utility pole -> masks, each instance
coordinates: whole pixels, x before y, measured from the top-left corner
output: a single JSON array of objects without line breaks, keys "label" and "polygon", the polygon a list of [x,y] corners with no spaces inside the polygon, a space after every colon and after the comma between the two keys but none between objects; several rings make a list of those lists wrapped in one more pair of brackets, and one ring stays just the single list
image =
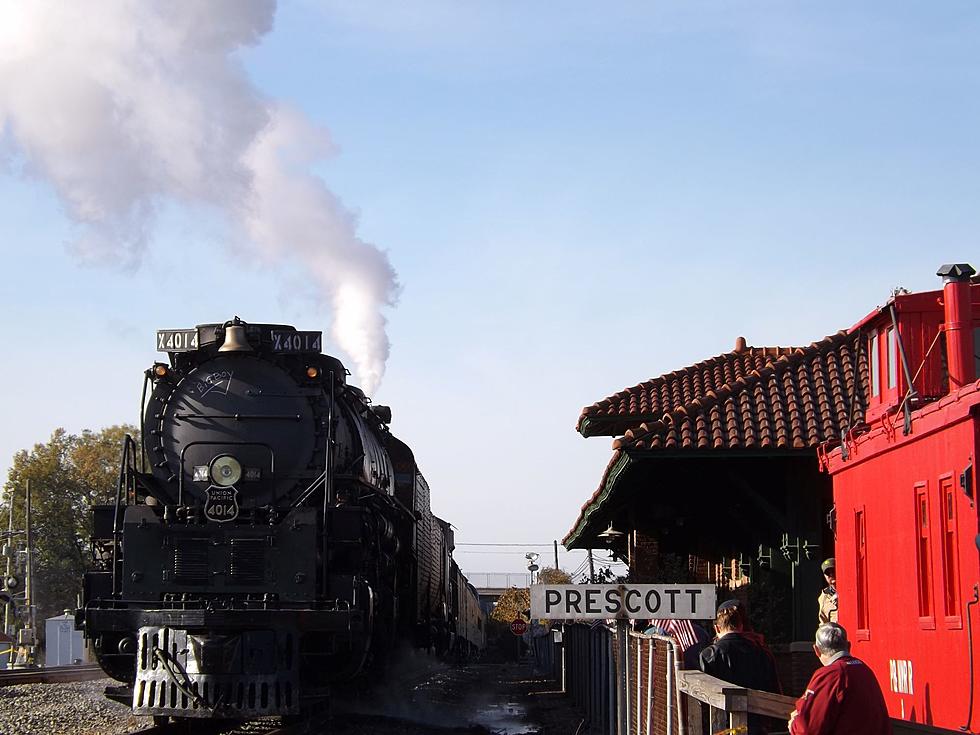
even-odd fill
[{"label": "utility pole", "polygon": [[[36,629],[34,587],[33,550],[32,505],[32,499],[30,479],[26,479],[26,526],[27,558],[26,579],[25,583],[26,597],[25,603],[27,608],[29,624],[33,636]],[[30,658],[33,663],[33,646],[32,644]]]},{"label": "utility pole", "polygon": [[593,555],[591,547],[588,551],[589,580],[593,584],[596,582]]},{"label": "utility pole", "polygon": [[[14,500],[14,493],[11,489],[9,500],[8,529],[6,543],[4,547],[6,551],[6,571],[4,580],[5,584],[12,574],[13,540],[13,522]],[[8,603],[5,607],[4,618],[4,627],[3,631],[7,636],[11,635],[11,609],[12,603]],[[12,653],[9,656],[8,661],[12,662],[13,658]]]},{"label": "utility pole", "polygon": [[32,509],[32,498],[30,480],[25,480],[26,488],[26,498],[25,519],[26,541],[25,608],[27,614],[26,623],[18,633],[17,657],[14,662],[16,668],[23,668],[32,667],[35,662],[36,630],[36,621],[34,603],[33,547]]},{"label": "utility pole", "polygon": [[555,567],[556,573],[559,569],[559,561],[558,548],[558,544],[557,540],[554,540],[554,547]]}]

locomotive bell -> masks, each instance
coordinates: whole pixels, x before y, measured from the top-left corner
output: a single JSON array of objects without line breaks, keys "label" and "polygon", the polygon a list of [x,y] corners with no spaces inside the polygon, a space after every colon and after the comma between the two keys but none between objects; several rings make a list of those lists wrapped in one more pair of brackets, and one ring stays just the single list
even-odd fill
[{"label": "locomotive bell", "polygon": [[244,326],[233,324],[225,327],[225,337],[223,343],[217,352],[244,352],[253,351],[246,338]]}]

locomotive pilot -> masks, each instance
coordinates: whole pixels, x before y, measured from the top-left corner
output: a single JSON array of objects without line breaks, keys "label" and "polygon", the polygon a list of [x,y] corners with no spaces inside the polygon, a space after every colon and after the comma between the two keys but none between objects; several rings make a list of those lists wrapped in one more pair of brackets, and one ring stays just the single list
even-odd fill
[{"label": "locomotive pilot", "polygon": [[821,565],[821,569],[824,575],[827,585],[821,592],[818,598],[818,625],[832,622],[836,623],[838,619],[838,593],[836,589],[835,558],[828,558]]}]

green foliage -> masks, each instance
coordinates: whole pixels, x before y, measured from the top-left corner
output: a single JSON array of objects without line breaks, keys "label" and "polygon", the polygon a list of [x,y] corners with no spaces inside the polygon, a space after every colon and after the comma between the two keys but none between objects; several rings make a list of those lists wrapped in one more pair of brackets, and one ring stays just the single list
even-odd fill
[{"label": "green foliage", "polygon": [[[31,488],[34,543],[34,593],[38,621],[75,607],[77,595],[80,591],[82,575],[91,565],[89,537],[89,507],[94,504],[114,502],[118,475],[122,440],[126,433],[138,434],[133,426],[112,426],[97,432],[87,431],[75,436],[60,428],[54,431],[49,441],[15,454],[3,491],[3,501],[0,505],[0,522],[5,528],[12,502],[15,529],[25,528],[26,484],[29,479]],[[21,549],[26,546],[24,537],[18,537]]]},{"label": "green foliage", "polygon": [[624,575],[617,574],[610,566],[596,566],[595,571],[594,579],[583,578],[580,584],[623,584],[629,582],[628,574]]}]

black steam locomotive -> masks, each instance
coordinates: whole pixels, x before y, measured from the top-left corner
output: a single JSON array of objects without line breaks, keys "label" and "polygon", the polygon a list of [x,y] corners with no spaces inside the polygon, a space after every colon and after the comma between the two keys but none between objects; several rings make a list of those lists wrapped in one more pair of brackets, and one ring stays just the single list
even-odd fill
[{"label": "black steam locomotive", "polygon": [[321,353],[321,333],[268,324],[247,324],[238,320],[157,333],[157,348],[170,356],[146,371],[140,444],[128,437],[124,443],[116,503],[92,509],[95,570],[85,575],[82,607],[75,615],[104,671],[123,684],[107,689],[107,696],[132,706],[134,713],[157,717],[244,717],[297,714],[341,683],[376,678],[398,645],[411,645],[445,655],[466,656],[484,646],[484,625],[475,593],[452,559],[453,537],[449,524],[431,514],[428,487],[408,446],[389,433],[390,408],[374,405],[346,380],[347,372],[339,360]]}]

